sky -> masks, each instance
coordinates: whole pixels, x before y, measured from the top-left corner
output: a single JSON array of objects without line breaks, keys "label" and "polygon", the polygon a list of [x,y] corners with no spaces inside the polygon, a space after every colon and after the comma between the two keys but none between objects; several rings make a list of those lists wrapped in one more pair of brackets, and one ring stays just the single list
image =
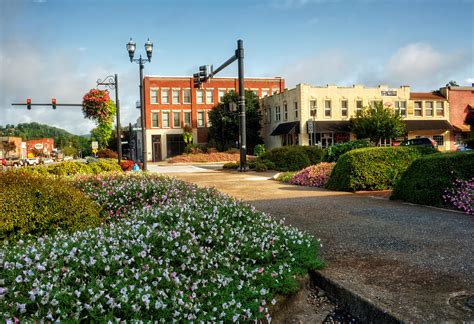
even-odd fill
[{"label": "sky", "polygon": [[[245,51],[245,75],[255,77],[285,77],[287,87],[291,88],[300,83],[315,85],[336,84],[342,86],[357,84],[372,86],[383,84],[392,87],[410,85],[413,91],[430,91],[441,88],[451,79],[462,85],[471,85],[474,81],[474,0],[209,0],[0,0],[0,125],[35,121],[66,129],[75,134],[87,134],[95,125],[93,121],[85,120],[79,107],[59,107],[55,112],[49,107],[11,107],[12,102],[26,102],[26,98],[31,98],[33,103],[49,103],[53,97],[60,103],[81,103],[83,94],[96,86],[96,80],[118,73],[122,125],[137,121],[139,110],[135,108],[139,95],[139,65],[129,61],[126,45],[131,36],[137,45],[136,55],[146,56],[144,45],[148,38],[154,43],[152,62],[145,64],[144,75],[183,76],[197,72],[198,66],[208,64],[220,65],[234,54],[238,38],[243,40]],[[238,67],[234,64],[222,72],[219,76],[236,76]]]}]

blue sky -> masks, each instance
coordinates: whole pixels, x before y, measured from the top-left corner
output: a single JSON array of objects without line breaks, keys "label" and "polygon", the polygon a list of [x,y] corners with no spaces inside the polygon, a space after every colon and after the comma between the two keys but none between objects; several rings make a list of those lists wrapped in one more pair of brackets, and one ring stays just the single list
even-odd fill
[{"label": "blue sky", "polygon": [[[52,96],[60,102],[80,102],[83,94],[94,86],[97,79],[113,73],[119,73],[123,123],[136,120],[139,112],[134,108],[138,95],[138,66],[129,62],[125,46],[130,36],[136,41],[139,53],[145,53],[143,45],[149,36],[155,46],[152,62],[145,65],[145,75],[190,75],[202,64],[220,64],[233,54],[237,39],[243,39],[246,52],[245,71],[248,76],[283,76],[287,81],[287,87],[294,87],[297,83],[350,85],[358,82],[370,86],[385,84],[393,87],[408,84],[416,91],[427,91],[439,88],[452,79],[463,85],[474,82],[473,44],[474,1],[464,0],[276,0],[212,1],[50,0],[0,0],[0,124],[36,121],[58,126],[79,134],[87,133],[95,124],[84,120],[80,111],[69,108],[54,112],[46,108],[37,108],[30,111],[10,107],[10,102],[23,101],[30,96],[34,102],[48,102]],[[236,66],[223,72],[223,76],[236,75]]]}]

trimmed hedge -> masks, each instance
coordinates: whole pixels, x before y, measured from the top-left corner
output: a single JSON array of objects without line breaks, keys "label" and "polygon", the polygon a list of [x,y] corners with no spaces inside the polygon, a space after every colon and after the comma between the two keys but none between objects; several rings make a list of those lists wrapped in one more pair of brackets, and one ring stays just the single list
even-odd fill
[{"label": "trimmed hedge", "polygon": [[72,161],[67,161],[46,166],[45,165],[33,167],[25,167],[17,169],[12,169],[7,172],[11,173],[20,174],[43,175],[69,176],[79,174],[98,174],[103,172],[118,171],[122,171],[121,166],[115,160],[105,159],[95,159],[91,161],[84,163]]},{"label": "trimmed hedge", "polygon": [[443,195],[445,190],[452,187],[456,179],[468,180],[474,178],[474,152],[456,152],[454,153],[437,154],[424,157],[413,162],[403,175],[395,187],[390,199],[398,199],[419,204],[446,207],[450,206],[443,199]]},{"label": "trimmed hedge", "polygon": [[326,187],[333,190],[351,191],[366,190],[378,190],[391,189],[400,178],[402,174],[409,166],[413,161],[427,154],[431,154],[437,152],[433,149],[424,147],[371,147],[367,148],[356,149],[344,154],[340,157],[333,170]]},{"label": "trimmed hedge", "polygon": [[67,182],[59,179],[6,172],[0,176],[0,241],[6,239],[17,239],[24,235],[38,236],[53,233],[59,229],[71,231],[81,230],[89,227],[101,225],[100,207],[84,194]]},{"label": "trimmed hedge", "polygon": [[324,149],[324,153],[322,157],[322,162],[337,162],[340,156],[352,150],[359,148],[370,147],[371,145],[369,141],[365,140],[356,140],[334,145]]},{"label": "trimmed hedge", "polygon": [[257,160],[265,163],[269,169],[271,169],[266,161],[271,161],[274,165],[274,169],[280,171],[297,171],[305,168],[310,165],[319,163],[323,154],[323,150],[313,146],[285,146],[273,149],[261,155]]}]

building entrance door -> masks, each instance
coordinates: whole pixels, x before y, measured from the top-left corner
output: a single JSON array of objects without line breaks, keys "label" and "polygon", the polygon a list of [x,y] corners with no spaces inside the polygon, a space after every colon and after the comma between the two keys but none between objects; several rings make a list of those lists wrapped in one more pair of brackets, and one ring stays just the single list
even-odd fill
[{"label": "building entrance door", "polygon": [[322,133],[321,136],[321,140],[322,148],[326,148],[333,145],[333,133]]},{"label": "building entrance door", "polygon": [[162,160],[161,147],[161,135],[152,135],[152,154],[153,162],[157,162]]}]

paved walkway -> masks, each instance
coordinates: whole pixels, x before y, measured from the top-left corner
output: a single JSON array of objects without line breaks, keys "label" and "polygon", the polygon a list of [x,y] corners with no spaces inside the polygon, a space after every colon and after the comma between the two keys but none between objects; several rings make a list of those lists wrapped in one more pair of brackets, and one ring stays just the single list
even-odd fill
[{"label": "paved walkway", "polygon": [[349,193],[289,185],[267,179],[273,174],[249,172],[245,173],[201,170],[194,169],[192,173],[175,173],[171,175],[202,186],[213,186],[239,199],[249,202],[258,209],[269,213],[278,218],[285,218],[286,222],[310,233],[322,241],[321,255],[328,264],[322,272],[329,278],[357,293],[406,322],[429,322],[474,320],[474,312],[453,297],[474,294],[474,217],[445,210],[413,205]]}]

